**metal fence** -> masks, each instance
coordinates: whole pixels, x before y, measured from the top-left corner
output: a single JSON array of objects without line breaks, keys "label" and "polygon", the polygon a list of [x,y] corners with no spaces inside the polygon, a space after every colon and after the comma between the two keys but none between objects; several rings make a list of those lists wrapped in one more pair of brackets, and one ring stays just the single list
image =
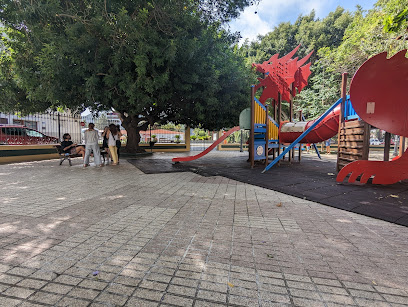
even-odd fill
[{"label": "metal fence", "polygon": [[[166,144],[170,143],[179,144],[177,143],[184,144],[185,142],[185,125],[174,124],[172,123],[168,123],[163,125],[159,124],[149,125],[146,131],[140,131],[140,144],[149,144],[152,140],[156,143]],[[82,120],[86,125],[91,122],[95,123],[95,128],[101,132],[103,131],[104,127],[108,126],[111,124],[119,125],[121,130],[122,136],[122,143],[126,144],[127,138],[127,132],[123,126],[121,126],[121,121],[116,113],[112,112],[102,112],[95,114],[89,114],[85,116],[82,116]]]},{"label": "metal fence", "polygon": [[82,122],[80,114],[76,114],[55,112],[38,113],[26,115],[22,115],[20,112],[2,113],[0,111],[0,144],[17,145],[42,144],[59,143],[65,133],[70,133],[73,142],[81,143],[81,122]]},{"label": "metal fence", "polygon": [[226,143],[232,144],[231,143],[235,144],[240,143],[242,139],[242,143],[245,144],[247,143],[250,135],[250,131],[241,129],[241,130],[235,132],[226,138]]},{"label": "metal fence", "polygon": [[150,125],[146,131],[140,131],[141,140],[141,144],[146,144],[151,141],[155,141],[157,143],[166,144],[170,143],[179,144],[177,143],[184,144],[185,142],[185,129],[186,129],[185,125],[177,125],[170,123],[163,125],[156,124],[154,125]]}]

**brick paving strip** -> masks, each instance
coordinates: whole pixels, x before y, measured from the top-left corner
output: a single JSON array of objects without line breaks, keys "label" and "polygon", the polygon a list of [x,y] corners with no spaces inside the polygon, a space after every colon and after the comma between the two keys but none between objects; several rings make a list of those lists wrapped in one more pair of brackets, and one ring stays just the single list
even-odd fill
[{"label": "brick paving strip", "polygon": [[408,306],[408,228],[322,205],[309,201],[218,176],[205,177],[189,172],[146,175],[125,161],[116,167],[92,168],[82,169],[79,160],[74,160],[74,167],[58,166],[58,160],[0,165],[0,306],[269,306]]}]

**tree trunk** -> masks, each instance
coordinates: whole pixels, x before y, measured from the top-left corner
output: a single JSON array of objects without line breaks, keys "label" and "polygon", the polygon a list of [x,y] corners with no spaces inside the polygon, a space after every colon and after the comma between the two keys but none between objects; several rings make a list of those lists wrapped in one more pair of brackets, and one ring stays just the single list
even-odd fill
[{"label": "tree trunk", "polygon": [[122,125],[123,125],[127,132],[127,142],[125,150],[125,152],[132,153],[136,153],[145,152],[145,150],[139,146],[140,141],[141,137],[139,131],[140,133],[141,128],[136,125],[138,124],[135,125],[132,123],[127,124],[123,122]]}]

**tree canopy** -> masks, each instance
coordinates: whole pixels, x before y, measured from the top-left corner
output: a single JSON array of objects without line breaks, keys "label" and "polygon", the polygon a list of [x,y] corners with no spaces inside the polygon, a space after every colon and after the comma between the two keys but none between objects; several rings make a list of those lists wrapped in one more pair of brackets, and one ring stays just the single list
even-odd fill
[{"label": "tree canopy", "polygon": [[379,0],[370,11],[363,11],[359,6],[354,13],[339,7],[322,19],[316,18],[314,11],[297,19],[294,23],[286,22],[279,24],[274,30],[252,42],[247,41],[239,48],[237,44],[237,37],[222,28],[222,24],[236,17],[243,8],[257,2],[248,0],[179,0],[175,1],[157,0],[108,1],[90,0],[73,0],[25,1],[3,0],[0,6],[0,21],[4,26],[0,63],[0,106],[2,110],[40,111],[48,108],[65,107],[80,111],[88,107],[96,111],[114,108],[120,113],[131,140],[129,148],[134,149],[138,140],[138,132],[146,123],[169,122],[197,125],[212,129],[236,125],[239,112],[248,105],[248,86],[256,80],[250,69],[252,63],[263,62],[275,53],[284,55],[301,43],[297,56],[302,57],[314,49],[309,85],[295,99],[295,106],[310,118],[318,116],[340,96],[340,74],[347,71],[351,77],[365,60],[380,52],[387,51],[390,56],[407,47],[407,14],[408,0]]},{"label": "tree canopy", "polygon": [[0,20],[4,27],[3,44],[0,66],[0,83],[2,94],[0,105],[3,110],[17,108],[23,111],[38,111],[61,106],[81,111],[88,107],[95,111],[114,109],[121,114],[124,126],[129,132],[129,150],[136,150],[141,124],[170,121],[192,125],[199,124],[214,129],[234,125],[240,111],[246,106],[250,74],[242,59],[232,47],[237,38],[221,28],[221,24],[236,16],[245,7],[254,1],[239,0],[219,1],[214,0],[134,1],[113,0],[109,1],[91,0],[72,1],[64,0],[40,1],[22,1],[7,0],[2,2],[0,9]]}]

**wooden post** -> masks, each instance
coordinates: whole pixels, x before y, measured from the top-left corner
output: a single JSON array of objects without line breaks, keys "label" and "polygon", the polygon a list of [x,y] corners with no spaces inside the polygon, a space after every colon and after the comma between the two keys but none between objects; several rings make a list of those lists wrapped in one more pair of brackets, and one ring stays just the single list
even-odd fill
[{"label": "wooden post", "polygon": [[[217,131],[217,140],[222,137],[222,130],[218,130],[220,131]],[[221,143],[217,145],[217,150],[220,151],[222,147],[222,144]]]},{"label": "wooden post", "polygon": [[386,131],[384,139],[385,140],[384,149],[384,161],[389,161],[389,157],[391,145],[391,135],[388,131],[387,133]]},{"label": "wooden post", "polygon": [[250,137],[249,148],[250,152],[249,152],[251,167],[252,169],[254,166],[254,135],[255,115],[255,103],[254,99],[255,97],[255,87],[253,84],[251,87],[251,128]]},{"label": "wooden post", "polygon": [[274,112],[274,119],[278,124],[278,118],[277,120],[278,115],[278,111],[277,108],[278,104],[273,98]]},{"label": "wooden post", "polygon": [[190,151],[190,145],[191,147],[190,138],[190,128],[191,127],[187,126],[185,128],[185,140],[186,150],[189,151]]},{"label": "wooden post", "polygon": [[340,171],[340,167],[339,163],[340,153],[341,145],[340,147],[341,141],[341,131],[343,127],[345,110],[345,106],[347,91],[347,79],[348,75],[347,73],[343,73],[342,75],[341,94],[342,99],[340,111],[339,120],[338,140],[337,157],[337,163],[336,167],[337,171]]},{"label": "wooden post", "polygon": [[269,131],[269,118],[268,116],[269,112],[269,108],[267,104],[266,106],[266,128],[265,139],[266,143],[265,148],[265,165],[266,167],[269,163],[268,164],[269,148],[269,138],[270,140]]},{"label": "wooden post", "polygon": [[370,135],[371,125],[365,122],[364,123],[364,136],[363,145],[362,160],[368,160],[369,158],[370,140]]},{"label": "wooden post", "polygon": [[399,154],[400,158],[402,156],[405,150],[405,140],[406,138],[402,136],[400,136]]},{"label": "wooden post", "polygon": [[[274,114],[273,118],[277,124],[278,121],[277,120],[277,103],[273,98],[272,101],[274,112],[273,110]],[[273,160],[275,159],[276,151],[278,149],[274,148],[272,150],[273,156]]]},{"label": "wooden post", "polygon": [[[292,83],[289,88],[290,90],[289,111],[289,118],[290,122],[294,121],[293,106],[293,94],[292,96],[293,90],[293,83]],[[289,153],[289,161],[290,163],[293,159],[294,161],[295,148],[293,148]]]},{"label": "wooden post", "polygon": [[[282,119],[281,114],[282,116],[281,110],[282,112],[281,103],[281,95],[282,94],[278,93],[278,118],[277,122],[279,127],[281,126],[281,117]],[[278,151],[277,155],[279,156],[280,154],[281,146],[279,141],[278,147]],[[278,165],[280,165],[280,159],[278,162]]]},{"label": "wooden post", "polygon": [[[301,157],[302,147],[300,143],[299,144],[299,152],[298,159],[299,163],[301,161]],[[302,121],[302,110],[300,110],[299,115],[299,121]]]}]

